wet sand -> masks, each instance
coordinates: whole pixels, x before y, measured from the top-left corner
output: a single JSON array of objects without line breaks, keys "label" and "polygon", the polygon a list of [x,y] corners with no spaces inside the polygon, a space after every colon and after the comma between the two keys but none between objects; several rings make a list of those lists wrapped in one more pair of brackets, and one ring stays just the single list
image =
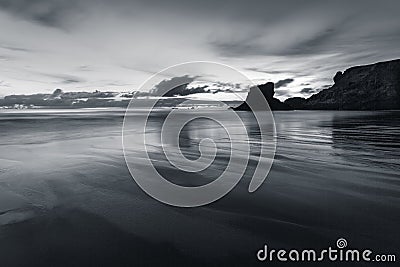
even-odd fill
[{"label": "wet sand", "polygon": [[[0,253],[4,266],[117,266],[148,265],[183,266],[192,265],[235,266],[268,264],[257,262],[255,254],[265,243],[274,248],[323,248],[334,245],[339,237],[347,238],[350,247],[369,248],[378,253],[395,253],[400,244],[398,225],[400,221],[399,138],[399,112],[275,112],[279,140],[275,161],[269,176],[261,188],[253,194],[247,194],[250,170],[236,188],[221,200],[203,207],[190,209],[172,207],[159,203],[145,194],[131,178],[122,156],[121,143],[122,110],[49,114],[1,114],[0,153]],[[178,182],[197,183],[179,175],[161,161],[158,166],[171,174]],[[198,129],[190,129],[185,138],[191,138]],[[323,265],[342,266],[347,264],[327,262]],[[148,134],[157,134],[157,127]],[[279,266],[278,261],[267,265]],[[375,265],[390,266],[388,262]],[[374,266],[360,263],[356,266]],[[256,130],[253,137],[257,139]]]}]

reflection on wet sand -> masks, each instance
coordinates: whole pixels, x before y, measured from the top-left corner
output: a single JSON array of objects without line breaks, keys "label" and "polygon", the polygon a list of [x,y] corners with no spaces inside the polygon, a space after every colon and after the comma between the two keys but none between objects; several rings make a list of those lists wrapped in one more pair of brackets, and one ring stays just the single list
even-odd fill
[{"label": "reflection on wet sand", "polygon": [[336,149],[353,150],[359,152],[354,154],[344,153],[341,155],[349,158],[353,161],[358,161],[361,163],[372,164],[377,167],[385,165],[385,166],[399,169],[398,158],[398,153],[400,146],[400,131],[399,127],[400,123],[400,111],[385,111],[381,112],[364,112],[360,114],[354,114],[345,117],[341,116],[334,116],[331,125],[326,125],[332,128],[332,135],[333,147]]},{"label": "reflection on wet sand", "polygon": [[[124,162],[121,144],[122,111],[112,110],[90,113],[34,114],[24,113],[14,115],[0,114],[0,165],[0,249],[4,266],[53,265],[63,266],[80,265],[111,265],[116,266],[162,264],[173,266],[202,265],[250,266],[257,263],[255,254],[265,243],[274,248],[316,248],[332,246],[339,236],[346,238],[352,247],[369,248],[382,253],[396,252],[400,244],[398,225],[400,218],[400,184],[398,175],[400,152],[398,113],[328,112],[274,112],[279,142],[272,171],[259,190],[250,195],[247,190],[252,168],[258,161],[251,157],[247,172],[236,188],[225,197],[210,205],[194,209],[175,208],[160,203],[145,194],[132,180]],[[161,117],[154,116],[155,122],[148,125],[147,137],[154,146],[149,152],[158,170],[168,173],[170,180],[189,185],[196,185],[209,182],[227,162],[225,135],[206,121],[187,126],[182,132],[180,143],[187,154],[197,155],[199,137],[211,135],[220,141],[221,151],[211,169],[189,177],[173,168],[159,152],[160,128]],[[260,134],[251,118],[243,115],[254,148],[260,145]],[[132,129],[131,134],[139,133],[141,129]],[[142,116],[140,110],[133,116]],[[240,156],[242,151],[233,151]]]}]

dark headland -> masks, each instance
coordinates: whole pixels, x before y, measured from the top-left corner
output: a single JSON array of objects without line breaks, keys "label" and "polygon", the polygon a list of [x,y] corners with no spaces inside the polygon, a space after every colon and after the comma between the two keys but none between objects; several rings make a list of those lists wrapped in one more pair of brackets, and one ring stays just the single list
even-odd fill
[{"label": "dark headland", "polygon": [[[274,93],[274,84],[271,82],[258,86],[264,96],[270,105],[271,110],[291,110],[295,109],[308,110],[387,110],[400,109],[400,59],[394,60],[367,65],[351,67],[343,72],[337,72],[333,79],[334,83],[332,86],[317,93],[308,98],[296,97],[287,99],[283,102],[273,97]],[[255,97],[254,88],[251,88],[245,102],[250,102],[255,101]],[[238,110],[250,110],[249,105],[244,103],[233,109]]]},{"label": "dark headland", "polygon": [[346,70],[342,73],[341,71],[337,72],[333,79],[334,83],[330,88],[323,90],[318,93],[313,95],[307,99],[298,97],[287,99],[284,103],[290,106],[294,109],[315,110],[389,110],[400,109],[400,59],[393,60],[367,65],[352,67]]}]

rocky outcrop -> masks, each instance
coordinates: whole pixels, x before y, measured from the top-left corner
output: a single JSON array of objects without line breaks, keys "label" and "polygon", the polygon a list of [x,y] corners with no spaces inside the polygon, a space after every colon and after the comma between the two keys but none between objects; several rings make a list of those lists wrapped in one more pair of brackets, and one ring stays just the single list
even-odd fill
[{"label": "rocky outcrop", "polygon": [[379,110],[400,109],[400,59],[390,61],[380,62],[375,64],[353,67],[348,69],[343,73],[338,71],[334,77],[334,85],[313,95],[307,99],[301,98],[289,98],[284,103],[296,109],[309,109],[332,110]]},{"label": "rocky outcrop", "polygon": [[292,98],[288,98],[283,102],[294,109],[304,109],[307,103],[307,99],[306,99],[302,97],[294,97]]},{"label": "rocky outcrop", "polygon": [[[262,85],[257,86],[260,90],[262,94],[267,101],[269,105],[271,110],[288,110],[293,109],[286,104],[281,102],[280,100],[273,97],[275,92],[274,87],[274,83],[270,82]],[[260,100],[255,87],[251,87],[248,95],[247,96],[246,101],[234,109],[238,111],[250,111],[250,105],[253,111],[259,109],[261,110],[266,108],[259,106],[266,103]]]}]

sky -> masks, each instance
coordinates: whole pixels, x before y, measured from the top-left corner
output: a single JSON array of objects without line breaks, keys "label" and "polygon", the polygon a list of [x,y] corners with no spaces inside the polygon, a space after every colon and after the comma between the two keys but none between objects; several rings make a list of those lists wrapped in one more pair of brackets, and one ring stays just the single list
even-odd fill
[{"label": "sky", "polygon": [[254,1],[196,1],[170,0],[166,1],[92,0],[0,0],[0,96],[12,94],[27,94],[39,92],[51,92],[58,88],[68,91],[91,91],[96,90],[119,91],[136,91],[143,82],[155,73],[172,65],[190,61],[211,61],[226,64],[238,69],[257,84],[271,81],[276,83],[276,96],[281,99],[294,96],[308,96],[332,84],[332,78],[337,71],[353,66],[400,58],[400,1],[340,1],[306,0]]}]

